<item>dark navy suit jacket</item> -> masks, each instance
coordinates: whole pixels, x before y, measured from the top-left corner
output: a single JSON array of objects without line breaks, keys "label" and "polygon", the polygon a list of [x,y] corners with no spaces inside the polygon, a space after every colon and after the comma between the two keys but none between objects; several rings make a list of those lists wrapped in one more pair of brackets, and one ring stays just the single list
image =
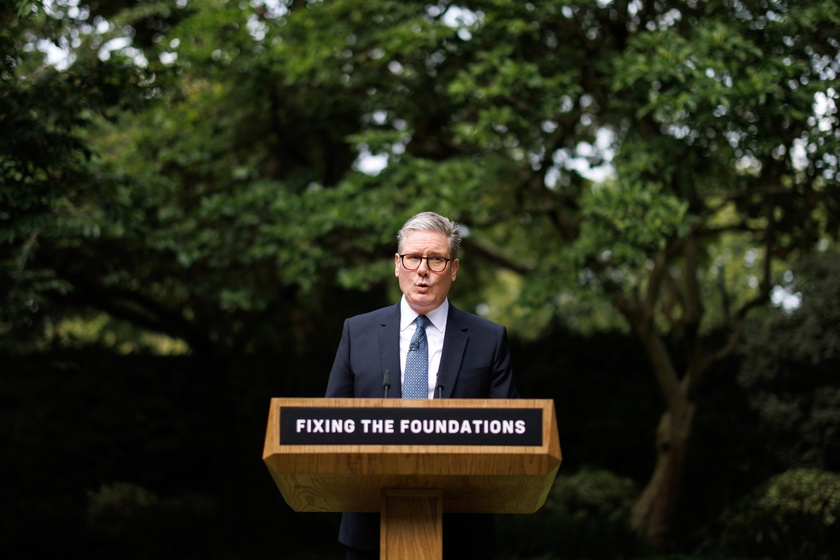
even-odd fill
[{"label": "dark navy suit jacket", "polygon": [[[445,398],[518,398],[518,394],[512,374],[506,329],[500,325],[457,309],[450,303],[437,383],[443,387],[435,394]],[[384,396],[383,380],[386,371],[390,372],[391,386],[388,397],[401,398],[399,342],[400,304],[392,306],[347,319],[328,382],[326,397],[380,398]],[[483,556],[475,549],[486,544],[493,531],[491,515],[444,515],[444,553],[461,542],[469,544],[472,558]],[[379,545],[379,514],[344,513],[338,539],[343,544],[361,550],[375,550]]]}]

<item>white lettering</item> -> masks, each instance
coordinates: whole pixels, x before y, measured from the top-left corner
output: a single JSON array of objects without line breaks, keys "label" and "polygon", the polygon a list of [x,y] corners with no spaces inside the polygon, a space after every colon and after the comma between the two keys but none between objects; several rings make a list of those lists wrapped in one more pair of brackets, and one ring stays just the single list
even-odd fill
[{"label": "white lettering", "polygon": [[369,418],[361,419],[339,418],[295,418],[295,433],[326,434],[354,433],[358,428],[357,423],[361,423],[361,431],[366,434],[392,434],[396,433],[429,434],[506,434],[524,435],[527,431],[527,422],[522,419],[470,419],[388,418]]},{"label": "white lettering", "polygon": [[305,432],[306,433],[353,433],[355,430],[355,421],[351,419],[325,419],[299,418],[295,420],[295,428],[297,433]]}]

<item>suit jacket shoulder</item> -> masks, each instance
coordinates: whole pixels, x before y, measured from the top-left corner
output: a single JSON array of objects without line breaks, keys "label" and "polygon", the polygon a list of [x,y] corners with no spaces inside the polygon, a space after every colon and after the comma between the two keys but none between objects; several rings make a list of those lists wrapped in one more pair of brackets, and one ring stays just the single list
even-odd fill
[{"label": "suit jacket shoulder", "polygon": [[399,396],[400,369],[399,352],[399,321],[400,315],[399,304],[387,307],[352,317],[345,320],[341,338],[327,384],[326,397],[367,397],[376,398],[384,396],[383,382],[386,372],[391,377],[393,390],[390,396]]},{"label": "suit jacket shoulder", "polygon": [[439,376],[443,387],[442,394],[443,398],[517,398],[518,394],[513,378],[507,333],[505,327],[476,315],[460,310],[450,305]]}]

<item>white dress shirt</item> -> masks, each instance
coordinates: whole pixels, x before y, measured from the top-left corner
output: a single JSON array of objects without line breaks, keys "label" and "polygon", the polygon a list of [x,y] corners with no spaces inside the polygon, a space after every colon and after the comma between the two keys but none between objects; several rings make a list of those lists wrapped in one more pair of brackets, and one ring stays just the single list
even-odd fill
[{"label": "white dress shirt", "polygon": [[[430,322],[426,329],[428,349],[428,399],[433,398],[437,384],[437,377],[440,365],[449,306],[447,298],[439,307],[425,314]],[[400,305],[400,339],[399,348],[400,352],[401,386],[404,386],[405,363],[412,337],[416,329],[416,319],[419,314],[410,307],[403,295]]]}]

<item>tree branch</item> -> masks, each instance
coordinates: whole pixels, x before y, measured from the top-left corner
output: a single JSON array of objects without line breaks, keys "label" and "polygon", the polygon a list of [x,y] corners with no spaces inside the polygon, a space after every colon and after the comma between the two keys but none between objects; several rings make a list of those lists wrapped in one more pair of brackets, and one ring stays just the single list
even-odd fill
[{"label": "tree branch", "polygon": [[463,243],[465,247],[493,263],[497,265],[522,275],[526,275],[536,270],[533,266],[518,262],[501,254],[498,249],[491,248],[472,237],[463,239]]},{"label": "tree branch", "polygon": [[215,346],[208,336],[197,328],[181,314],[161,305],[156,301],[141,293],[121,288],[109,288],[89,282],[78,277],[64,276],[75,287],[70,294],[61,297],[68,302],[88,304],[117,318],[126,320],[141,327],[185,340],[195,353],[206,353],[212,350]]}]

